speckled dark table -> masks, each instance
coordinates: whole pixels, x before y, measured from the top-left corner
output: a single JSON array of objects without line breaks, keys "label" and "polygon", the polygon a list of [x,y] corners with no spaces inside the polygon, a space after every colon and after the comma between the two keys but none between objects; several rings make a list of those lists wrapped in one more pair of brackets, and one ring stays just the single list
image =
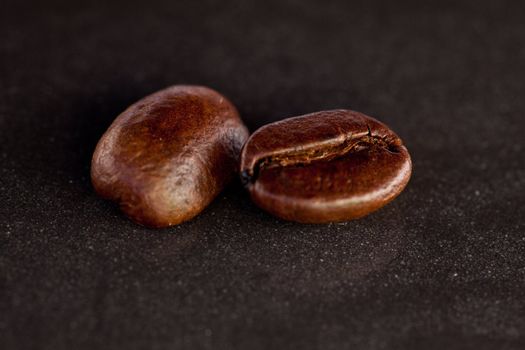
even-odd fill
[{"label": "speckled dark table", "polygon": [[[433,5],[373,2],[283,1],[240,2],[236,3],[184,1],[103,3],[3,2],[0,11],[0,349],[525,349],[525,12],[519,2],[440,2]],[[387,122],[405,141],[414,159],[414,175],[405,192],[393,203],[364,219],[343,224],[303,225],[280,221],[254,207],[238,183],[233,184],[201,215],[187,224],[159,231],[144,229],[125,219],[113,205],[96,197],[89,182],[90,156],[99,137],[120,110],[144,95],[175,83],[206,84],[224,93],[236,104],[251,131],[268,122],[313,111],[342,107],[361,111]]]}]

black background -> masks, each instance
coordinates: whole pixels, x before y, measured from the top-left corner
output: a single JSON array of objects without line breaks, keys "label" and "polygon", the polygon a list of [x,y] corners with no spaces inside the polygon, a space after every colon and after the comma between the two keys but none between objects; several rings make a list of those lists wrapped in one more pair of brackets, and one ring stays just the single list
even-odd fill
[{"label": "black background", "polygon": [[[295,1],[182,1],[34,2],[2,2],[0,9],[0,337],[2,349],[337,349],[522,349],[525,345],[525,136],[525,13],[519,1],[423,2]],[[322,109],[350,108],[372,115],[390,125],[404,140],[413,158],[414,172],[408,187],[394,203],[361,220],[342,224],[302,225],[278,220],[255,207],[238,183],[233,184],[193,221],[165,230],[147,230],[128,221],[113,205],[95,196],[89,181],[90,158],[99,137],[118,113],[141,97],[169,85],[182,83],[209,85],[233,100],[251,131],[269,122]]]}]

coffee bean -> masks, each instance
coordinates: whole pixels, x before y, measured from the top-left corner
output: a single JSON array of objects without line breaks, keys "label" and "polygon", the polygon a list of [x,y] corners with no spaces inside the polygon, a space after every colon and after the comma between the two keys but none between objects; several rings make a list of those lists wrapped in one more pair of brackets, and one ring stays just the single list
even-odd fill
[{"label": "coffee bean", "polygon": [[223,96],[209,88],[197,86],[173,86],[141,99],[117,117],[98,143],[92,160],[91,177],[95,190],[103,197],[117,202],[124,213],[137,223],[152,227],[163,227],[178,224],[194,217],[208,205],[237,171],[239,151],[249,135],[233,105]]},{"label": "coffee bean", "polygon": [[241,153],[241,179],[248,190],[254,202],[263,209],[283,219],[307,223],[319,223],[345,221],[361,217],[385,205],[393,199],[404,189],[411,175],[411,160],[407,150],[398,136],[385,125],[374,119],[357,112],[346,110],[332,110],[319,112],[280,121],[262,127],[249,138]]}]

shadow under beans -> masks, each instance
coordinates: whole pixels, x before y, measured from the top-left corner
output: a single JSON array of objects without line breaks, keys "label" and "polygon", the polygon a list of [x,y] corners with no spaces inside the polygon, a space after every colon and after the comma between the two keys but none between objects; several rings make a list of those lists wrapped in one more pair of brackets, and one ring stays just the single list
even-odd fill
[{"label": "shadow under beans", "polygon": [[247,280],[243,284],[249,285],[251,290],[263,291],[272,295],[285,297],[290,294],[307,297],[327,293],[344,293],[351,286],[361,283],[372,274],[379,273],[395,260],[404,249],[406,237],[403,216],[397,206],[389,206],[363,219],[342,223],[315,225],[307,225],[283,221],[264,212],[249,201],[248,194],[239,186],[234,186],[212,207],[224,214],[229,222],[219,238],[212,245],[220,258],[210,266],[218,273],[223,273],[232,268],[232,264],[240,275],[246,276]]}]

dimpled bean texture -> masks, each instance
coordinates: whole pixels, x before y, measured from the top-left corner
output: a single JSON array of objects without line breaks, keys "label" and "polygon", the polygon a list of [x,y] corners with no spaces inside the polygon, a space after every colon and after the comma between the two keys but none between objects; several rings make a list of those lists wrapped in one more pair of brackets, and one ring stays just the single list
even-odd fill
[{"label": "dimpled bean texture", "polygon": [[226,98],[215,91],[205,87],[180,85],[170,87],[143,98],[119,115],[99,141],[92,159],[91,176],[94,188],[103,197],[117,202],[124,213],[135,222],[150,227],[164,227],[190,220],[203,210],[232,178],[236,172],[240,150],[249,135],[234,106]]},{"label": "dimpled bean texture", "polygon": [[409,153],[399,137],[384,124],[363,114],[348,110],[334,110],[319,112],[283,120],[265,126],[256,131],[245,144],[241,156],[241,178],[255,203],[265,210],[283,219],[306,223],[319,223],[345,221],[361,217],[378,209],[392,200],[403,190],[410,178],[412,165]]}]

